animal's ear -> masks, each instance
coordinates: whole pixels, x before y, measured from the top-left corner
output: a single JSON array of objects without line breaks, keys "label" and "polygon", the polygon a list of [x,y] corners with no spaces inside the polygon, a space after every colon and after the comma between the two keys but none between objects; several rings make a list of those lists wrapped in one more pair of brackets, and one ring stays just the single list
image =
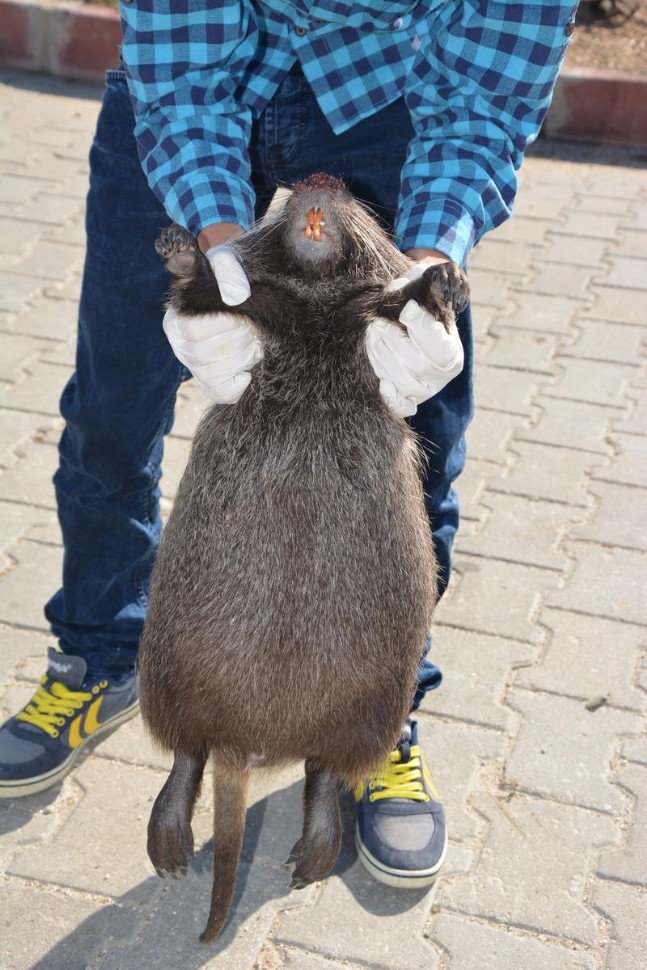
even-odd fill
[{"label": "animal's ear", "polygon": [[174,275],[185,279],[193,276],[196,269],[196,262],[199,252],[195,238],[186,230],[177,224],[173,224],[162,232],[155,244],[156,251],[165,259],[168,271]]}]

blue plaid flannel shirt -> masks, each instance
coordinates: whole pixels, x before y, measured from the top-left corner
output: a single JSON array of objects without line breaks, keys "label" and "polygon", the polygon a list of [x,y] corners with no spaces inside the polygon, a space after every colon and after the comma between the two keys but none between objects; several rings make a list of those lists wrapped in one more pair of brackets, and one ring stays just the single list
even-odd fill
[{"label": "blue plaid flannel shirt", "polygon": [[249,226],[253,220],[254,201],[247,148],[253,116],[260,114],[297,58],[331,127],[338,134],[403,95],[416,129],[402,171],[395,241],[400,248],[436,248],[463,265],[470,249],[483,234],[509,217],[516,189],[516,176],[525,148],[537,136],[568,43],[576,0],[419,0],[362,0],[353,4],[331,0],[203,0],[122,0],[123,57],[135,112],[139,152],[148,181],[172,218],[196,234],[209,223],[227,221]]}]

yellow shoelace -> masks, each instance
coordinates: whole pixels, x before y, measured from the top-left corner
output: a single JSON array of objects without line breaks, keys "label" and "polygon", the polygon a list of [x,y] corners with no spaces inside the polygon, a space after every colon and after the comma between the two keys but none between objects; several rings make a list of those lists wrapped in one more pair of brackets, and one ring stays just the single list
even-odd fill
[{"label": "yellow shoelace", "polygon": [[383,770],[371,780],[368,785],[370,802],[388,798],[405,798],[423,802],[429,801],[429,796],[425,791],[422,779],[422,760],[419,745],[410,746],[410,759],[402,764],[402,752],[398,749],[390,753],[388,761]]},{"label": "yellow shoelace", "polygon": [[43,676],[40,681],[41,685],[29,704],[17,715],[17,719],[34,725],[41,729],[54,738],[60,736],[58,728],[65,725],[66,718],[72,717],[95,694],[99,692],[100,686],[107,686],[107,682],[94,686],[90,692],[76,691],[70,689],[60,682],[54,681],[46,687],[48,676]]}]

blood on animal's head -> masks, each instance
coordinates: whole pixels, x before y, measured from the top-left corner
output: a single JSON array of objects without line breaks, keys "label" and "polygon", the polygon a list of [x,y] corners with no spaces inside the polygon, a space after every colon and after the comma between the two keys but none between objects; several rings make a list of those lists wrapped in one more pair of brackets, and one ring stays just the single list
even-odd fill
[{"label": "blood on animal's head", "polygon": [[326,173],[314,173],[293,186],[294,193],[298,193],[306,191],[310,192],[318,190],[333,193],[341,192],[344,188],[344,183],[339,179]]}]

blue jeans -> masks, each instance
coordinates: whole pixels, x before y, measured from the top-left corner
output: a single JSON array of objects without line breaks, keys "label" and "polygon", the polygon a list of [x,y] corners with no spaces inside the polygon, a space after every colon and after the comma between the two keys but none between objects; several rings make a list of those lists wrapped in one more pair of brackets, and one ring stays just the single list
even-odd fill
[{"label": "blue jeans", "polygon": [[[140,167],[133,135],[133,115],[122,71],[109,71],[90,161],[90,184],[86,214],[87,250],[80,304],[76,371],[63,392],[60,408],[66,424],[60,444],[60,465],[54,479],[65,550],[62,587],[47,604],[44,612],[64,651],[83,656],[92,669],[115,676],[133,668],[145,614],[149,579],[160,537],[159,484],[164,435],[171,431],[176,393],[181,382],[189,376],[173,354],[162,329],[163,302],[170,283],[153,243],[169,218],[148,187]],[[333,134],[298,68],[288,75],[272,102],[254,125],[250,149],[258,217],[264,213],[277,185],[287,185],[318,170],[341,176],[357,196],[370,204],[389,228],[393,225],[402,164],[413,129],[404,103],[398,101],[338,137]],[[468,309],[458,321],[466,352],[465,370],[438,395],[421,406],[412,421],[428,456],[425,495],[440,568],[440,592],[449,579],[452,541],[458,525],[458,503],[451,484],[465,464],[464,433],[472,413],[471,364],[471,323]],[[422,660],[417,701],[440,682],[440,671],[429,660]]]}]

